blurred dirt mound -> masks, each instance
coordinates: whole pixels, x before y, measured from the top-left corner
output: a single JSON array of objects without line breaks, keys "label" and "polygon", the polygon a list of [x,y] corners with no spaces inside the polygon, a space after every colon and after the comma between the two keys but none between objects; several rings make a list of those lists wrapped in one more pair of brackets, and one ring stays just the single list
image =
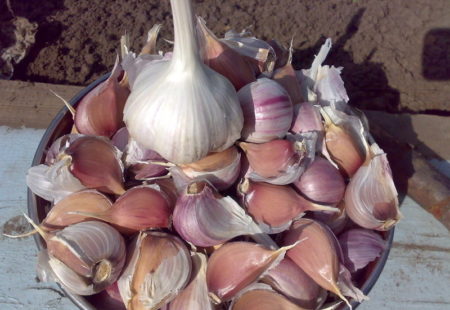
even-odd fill
[{"label": "blurred dirt mound", "polygon": [[[314,55],[327,36],[332,38],[334,46],[326,63],[344,67],[343,76],[352,103],[364,108],[394,111],[412,111],[450,114],[450,2],[446,0],[346,0],[243,0],[207,1],[196,0],[196,12],[205,19],[209,28],[221,37],[229,29],[241,30],[248,27],[257,37],[265,39],[276,39],[287,46],[294,35],[294,64],[297,69],[309,67]],[[126,30],[130,35],[133,49],[138,50],[145,39],[146,33],[155,23],[163,23],[162,37],[172,39],[172,19],[168,0],[113,0],[109,1],[93,0],[45,0],[39,1],[11,0],[12,7],[17,16],[23,16],[39,25],[35,43],[29,54],[15,69],[14,79],[83,85],[87,84],[112,68],[119,46],[119,38]],[[5,10],[0,10],[0,20],[4,18]],[[161,43],[160,49],[169,47]]]}]

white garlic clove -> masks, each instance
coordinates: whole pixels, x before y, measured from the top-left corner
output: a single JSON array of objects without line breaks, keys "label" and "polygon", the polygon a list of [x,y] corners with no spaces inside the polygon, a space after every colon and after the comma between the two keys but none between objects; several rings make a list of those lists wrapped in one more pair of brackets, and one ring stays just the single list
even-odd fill
[{"label": "white garlic clove", "polygon": [[173,224],[177,232],[187,241],[197,246],[207,247],[220,244],[237,236],[244,235],[250,235],[265,243],[269,246],[274,246],[273,242],[268,236],[264,237],[262,230],[256,225],[251,217],[230,197],[222,197],[205,181],[191,182],[178,199],[173,216]]},{"label": "white garlic clove", "polygon": [[293,107],[288,94],[284,88],[278,83],[272,80],[265,78],[261,78],[247,85],[238,91],[238,95],[244,116],[244,126],[241,134],[243,139],[248,142],[259,143],[264,143],[279,138],[283,138],[288,131],[291,125],[293,114]]},{"label": "white garlic clove", "polygon": [[370,152],[366,161],[356,172],[347,187],[345,195],[345,205],[346,211],[351,220],[364,228],[384,231],[390,229],[400,220],[402,216],[399,209],[398,194],[392,178],[392,173],[386,155],[375,143],[370,146]]},{"label": "white garlic clove", "polygon": [[206,277],[207,257],[203,254],[199,253],[195,253],[191,256],[193,265],[192,276],[189,285],[172,301],[166,307],[167,310],[214,310],[214,307],[208,295],[208,290],[206,282]]},{"label": "white garlic clove", "polygon": [[176,297],[188,283],[191,273],[191,260],[189,252],[181,240],[176,237],[166,233],[158,232],[141,232],[130,247],[127,264],[123,272],[118,281],[119,290],[124,303],[128,309],[157,309],[168,303]]},{"label": "white garlic clove", "polygon": [[58,281],[71,292],[80,295],[92,295],[102,290],[117,280],[120,273],[125,262],[125,243],[122,236],[113,228],[105,223],[93,221],[88,221],[69,226],[55,234],[49,235],[45,238],[46,240],[49,257],[49,263]]}]

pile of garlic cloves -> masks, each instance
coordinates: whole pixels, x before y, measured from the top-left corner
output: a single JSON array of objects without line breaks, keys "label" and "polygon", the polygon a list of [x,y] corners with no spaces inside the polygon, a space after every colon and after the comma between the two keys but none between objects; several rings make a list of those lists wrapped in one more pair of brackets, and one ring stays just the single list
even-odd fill
[{"label": "pile of garlic cloves", "polygon": [[227,31],[224,38],[218,38],[207,26],[203,19],[195,17],[190,0],[171,0],[175,31],[174,50],[166,53],[158,52],[156,46],[160,24],[149,30],[148,40],[138,55],[131,51],[125,36],[121,40],[121,59],[117,61],[110,77],[87,94],[71,112],[74,120],[72,131],[54,141],[48,150],[43,164],[30,168],[26,180],[33,193],[49,202],[50,210],[41,223],[32,223],[47,245],[39,254],[38,274],[42,281],[56,281],[73,294],[88,296],[90,301],[101,308],[134,310],[271,309],[331,309],[354,300],[361,302],[367,298],[358,287],[360,272],[386,250],[385,231],[391,229],[401,217],[396,191],[386,154],[371,138],[360,118],[352,110],[340,73],[342,69],[322,64],[331,48],[331,40],[327,39],[309,69],[295,71],[292,65],[292,52],[275,41],[263,41],[246,32]]}]

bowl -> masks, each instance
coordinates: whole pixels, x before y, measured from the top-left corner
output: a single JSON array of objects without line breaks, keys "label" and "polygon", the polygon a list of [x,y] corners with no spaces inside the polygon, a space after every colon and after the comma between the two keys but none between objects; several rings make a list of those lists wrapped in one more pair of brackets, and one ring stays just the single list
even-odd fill
[{"label": "bowl", "polygon": [[[51,122],[44,134],[38,146],[32,162],[32,166],[42,164],[45,160],[46,152],[54,141],[59,137],[70,132],[73,125],[72,116],[66,107],[63,107]],[[371,263],[358,274],[358,278],[355,281],[357,285],[366,296],[373,287],[380,276],[388,258],[394,235],[394,227],[390,230],[383,233],[383,237],[387,242],[387,247],[380,257]],[[28,214],[34,222],[39,223],[44,219],[50,207],[50,203],[34,194],[28,188]],[[72,301],[75,305],[84,310],[96,310],[100,309],[93,305],[94,301],[90,296],[81,296],[73,294],[64,289],[64,287],[60,286],[65,293]],[[110,74],[105,74],[75,95],[69,102],[72,106],[76,107],[83,97],[99,84],[107,79]],[[45,242],[39,235],[35,234],[34,237],[38,250],[45,248]],[[350,308],[342,303],[337,309],[342,310],[346,310]],[[353,300],[351,303],[354,310],[360,304]]]}]

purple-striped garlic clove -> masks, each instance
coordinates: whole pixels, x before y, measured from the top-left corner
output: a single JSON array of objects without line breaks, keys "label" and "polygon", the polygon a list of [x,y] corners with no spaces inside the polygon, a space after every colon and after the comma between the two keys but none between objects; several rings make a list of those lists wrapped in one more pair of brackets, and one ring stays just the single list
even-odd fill
[{"label": "purple-striped garlic clove", "polygon": [[119,57],[117,57],[115,65],[109,78],[90,91],[87,95],[82,98],[77,107],[74,119],[75,126],[79,133],[92,135],[103,136],[110,138],[116,133],[118,129],[124,126],[123,119],[123,110],[127,99],[130,92],[128,88],[120,85],[120,81],[123,71],[119,63]]},{"label": "purple-striped garlic clove", "polygon": [[107,193],[122,195],[125,191],[124,186],[123,165],[121,161],[121,152],[116,148],[107,140],[103,138],[94,136],[85,136],[76,140],[68,146],[64,153],[69,159],[70,165],[69,170],[85,187],[95,189]]},{"label": "purple-striped garlic clove", "polygon": [[364,135],[364,129],[360,119],[356,116],[346,114],[330,107],[324,107],[321,111],[325,121],[325,141],[327,150],[331,158],[347,176],[352,177],[363,163],[364,163],[368,154],[368,147]]},{"label": "purple-striped garlic clove", "polygon": [[315,131],[324,132],[325,130],[322,121],[320,113],[318,107],[314,106],[311,102],[304,102],[299,104],[294,105],[294,115],[292,125],[290,131],[297,134],[306,132]]},{"label": "purple-striped garlic clove", "polygon": [[118,287],[117,281],[116,281],[105,289],[96,295],[89,299],[93,306],[100,309],[117,310],[127,310],[122,300]]},{"label": "purple-striped garlic clove", "polygon": [[115,133],[111,139],[112,144],[123,153],[124,152],[125,152],[127,144],[128,144],[129,135],[127,130],[126,127],[122,127]]},{"label": "purple-striped garlic clove", "polygon": [[307,200],[298,194],[292,187],[285,185],[275,185],[262,182],[254,182],[248,179],[244,179],[240,184],[238,188],[239,192],[242,196],[243,201],[248,213],[261,225],[268,226],[269,233],[278,233],[287,229],[291,226],[292,221],[300,217],[307,211],[325,211],[338,212],[337,208],[319,205]]},{"label": "purple-striped garlic clove", "polygon": [[335,168],[326,158],[316,157],[314,160],[306,169],[302,174],[299,179],[294,182],[295,187],[306,197],[311,200],[319,203],[328,204],[336,204],[340,202],[344,196],[346,186],[344,179],[338,169]]},{"label": "purple-striped garlic clove", "polygon": [[173,209],[167,196],[157,185],[140,185],[132,188],[128,190],[115,201],[111,208],[99,212],[91,211],[74,211],[69,213],[98,219],[109,223],[115,227],[121,232],[126,234],[133,233],[140,231],[158,228],[166,228],[170,226],[170,219]]},{"label": "purple-striped garlic clove", "polygon": [[305,167],[308,150],[306,145],[302,142],[277,139],[266,143],[258,144],[243,142],[239,143],[240,148],[244,150],[252,171],[246,177],[259,182],[265,182],[279,185],[283,185],[292,183],[299,178]]},{"label": "purple-striped garlic clove", "polygon": [[265,78],[261,78],[247,85],[238,91],[238,95],[244,116],[244,126],[242,130],[242,139],[248,142],[259,143],[264,143],[279,138],[283,138],[286,134],[291,126],[293,114],[293,108],[291,100],[286,90],[278,83],[272,80]]},{"label": "purple-striped garlic clove", "polygon": [[217,302],[230,300],[244,288],[260,279],[266,271],[278,264],[280,260],[284,258],[285,252],[293,245],[274,250],[270,250],[258,244],[247,242],[230,242],[225,244],[215,251],[213,253],[209,259],[206,274],[207,283],[210,294],[213,298]]},{"label": "purple-striped garlic clove", "polygon": [[353,176],[348,185],[345,194],[345,204],[346,212],[352,221],[364,228],[385,231],[390,229],[400,220],[402,216],[399,209],[398,194],[392,178],[392,173],[386,155],[378,145],[374,143],[370,147],[370,151],[366,161]]},{"label": "purple-striped garlic clove", "polygon": [[280,310],[306,310],[310,308],[304,308],[297,305],[282,295],[275,291],[269,286],[261,283],[257,283],[248,287],[240,294],[234,299],[229,308],[231,310],[271,310],[275,309]]},{"label": "purple-striped garlic clove", "polygon": [[214,310],[214,307],[208,295],[208,289],[206,279],[207,257],[201,253],[194,253],[191,257],[193,266],[192,275],[188,286],[182,291],[177,296],[169,305],[166,305],[166,310]]},{"label": "purple-striped garlic clove", "polygon": [[244,86],[256,80],[255,73],[252,67],[243,57],[243,56],[217,38],[211,30],[206,27],[206,23],[202,18],[198,17],[197,20],[197,32],[201,43],[204,62],[211,68],[224,76],[232,83],[236,90],[240,89]]},{"label": "purple-striped garlic clove", "polygon": [[278,265],[268,271],[261,281],[269,285],[274,289],[285,296],[297,305],[307,309],[317,309],[325,302],[326,296],[326,291],[324,290],[317,284],[296,264],[290,259],[290,258],[285,257]]},{"label": "purple-striped garlic clove", "polygon": [[46,242],[48,255],[44,257],[40,260],[40,264],[48,265],[51,269],[54,279],[62,285],[69,291],[75,294],[82,295],[91,295],[99,292],[116,281],[124,265],[126,256],[124,239],[115,229],[105,223],[94,221],[88,221],[69,226],[55,233],[45,233],[36,226],[35,227],[40,233]]},{"label": "purple-striped garlic clove", "polygon": [[330,230],[318,222],[310,219],[301,218],[292,225],[291,229],[286,232],[284,237],[283,244],[288,245],[303,239],[304,241],[300,244],[287,251],[286,255],[296,264],[309,276],[318,284],[323,288],[334,293],[347,303],[349,302],[344,296],[338,286],[339,273],[340,269],[339,254],[335,238]]},{"label": "purple-striped garlic clove", "polygon": [[341,234],[338,239],[343,253],[343,263],[351,273],[353,273],[365,267],[372,261],[379,257],[386,248],[386,241],[377,233],[371,230],[358,228],[353,228]]},{"label": "purple-striped garlic clove", "polygon": [[225,190],[235,183],[240,173],[241,161],[241,154],[235,146],[233,146],[223,151],[210,154],[199,161],[193,163],[170,168],[170,171],[177,187],[182,191],[193,179],[204,179],[210,182],[216,188],[220,191]]},{"label": "purple-striped garlic clove", "polygon": [[185,190],[180,196],[177,202],[173,215],[173,226],[183,239],[197,246],[206,247],[218,245],[240,235],[249,235],[270,246],[274,246],[274,244],[268,236],[264,235],[261,229],[237,202],[228,196],[222,197],[207,181],[194,181],[187,186]]},{"label": "purple-striped garlic clove", "polygon": [[174,299],[187,285],[190,278],[192,266],[190,255],[188,250],[182,241],[178,238],[169,234],[160,232],[141,232],[136,238],[129,249],[127,263],[118,281],[119,290],[123,301],[128,309],[159,309]]}]

